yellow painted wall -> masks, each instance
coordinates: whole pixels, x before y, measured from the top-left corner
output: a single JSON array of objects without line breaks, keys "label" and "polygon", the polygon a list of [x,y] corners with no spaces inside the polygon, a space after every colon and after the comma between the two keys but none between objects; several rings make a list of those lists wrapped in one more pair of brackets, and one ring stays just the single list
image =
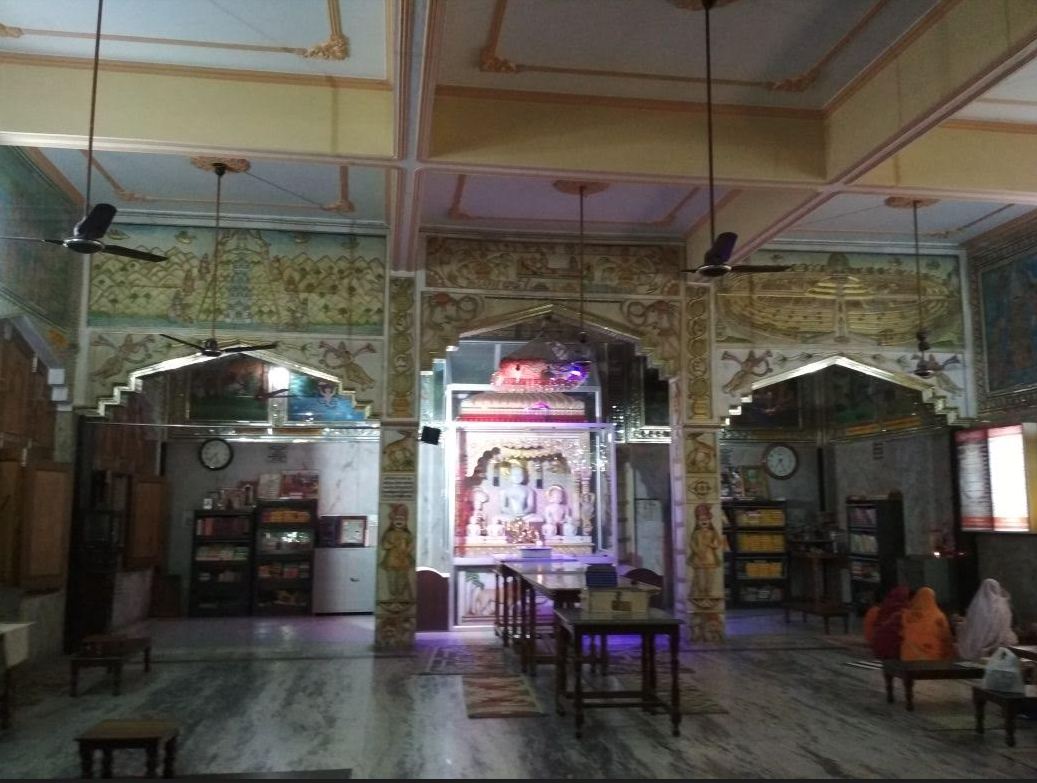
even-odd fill
[{"label": "yellow painted wall", "polygon": [[[225,148],[246,153],[250,150],[336,156],[391,157],[393,153],[393,93],[389,90],[205,78],[182,75],[162,75],[101,69],[98,89],[97,136],[138,141],[161,142],[202,149]],[[12,62],[0,63],[0,130],[8,132],[86,136],[88,126],[90,83],[90,69]]]},{"label": "yellow painted wall", "polygon": [[[536,168],[548,168],[652,175],[707,176],[705,113],[603,105],[571,104],[472,96],[438,95],[436,99],[430,156],[437,161]],[[810,117],[756,116],[721,114],[715,116],[715,156],[718,177],[729,180],[818,183],[823,175],[823,144],[821,120]]]}]

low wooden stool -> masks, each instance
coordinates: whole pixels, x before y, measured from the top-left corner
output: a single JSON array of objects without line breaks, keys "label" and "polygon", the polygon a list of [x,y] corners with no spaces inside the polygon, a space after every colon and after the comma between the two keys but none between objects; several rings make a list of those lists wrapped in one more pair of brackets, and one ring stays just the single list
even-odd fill
[{"label": "low wooden stool", "polygon": [[953,679],[978,679],[983,677],[984,667],[975,663],[964,661],[905,661],[894,659],[883,660],[883,672],[886,684],[887,702],[894,703],[894,679],[899,678],[903,680],[906,708],[909,712],[914,710],[913,695],[913,685],[916,680]]},{"label": "low wooden stool", "polygon": [[976,727],[976,732],[982,734],[984,730],[985,707],[987,700],[1001,707],[1006,735],[1006,744],[1010,747],[1015,747],[1015,720],[1019,710],[1037,707],[1037,690],[1032,686],[1027,686],[1025,694],[988,690],[979,685],[973,684],[973,701],[975,709]]},{"label": "low wooden stool", "polygon": [[75,738],[79,745],[82,778],[93,778],[93,760],[95,751],[100,750],[102,754],[102,778],[112,778],[112,754],[115,749],[143,749],[146,753],[146,776],[152,778],[157,777],[159,745],[164,745],[163,778],[173,778],[179,726],[174,722],[155,720],[104,720]]},{"label": "low wooden stool", "polygon": [[78,695],[78,677],[80,668],[105,667],[113,677],[113,694],[118,695],[120,691],[122,667],[125,662],[138,653],[143,653],[144,671],[150,672],[151,639],[147,637],[129,637],[122,635],[95,635],[86,637],[79,652],[70,658],[70,673],[71,677],[70,694],[73,698]]}]

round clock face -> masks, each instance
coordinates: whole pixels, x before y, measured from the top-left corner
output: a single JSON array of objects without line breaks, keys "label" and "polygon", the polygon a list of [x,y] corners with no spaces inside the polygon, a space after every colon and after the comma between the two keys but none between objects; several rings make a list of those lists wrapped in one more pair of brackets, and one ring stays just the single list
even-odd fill
[{"label": "round clock face", "polygon": [[777,479],[785,479],[791,476],[796,470],[798,466],[798,457],[796,453],[790,446],[783,444],[776,444],[769,447],[764,455],[764,467],[769,475]]},{"label": "round clock face", "polygon": [[201,445],[198,453],[199,459],[203,466],[211,470],[220,470],[229,465],[233,458],[233,451],[231,445],[223,439],[214,438],[204,441]]}]

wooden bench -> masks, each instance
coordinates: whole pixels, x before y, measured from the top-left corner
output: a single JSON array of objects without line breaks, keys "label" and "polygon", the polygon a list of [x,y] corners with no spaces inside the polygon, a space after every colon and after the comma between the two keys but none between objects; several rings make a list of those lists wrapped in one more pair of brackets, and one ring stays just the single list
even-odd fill
[{"label": "wooden bench", "polygon": [[913,711],[913,684],[917,680],[964,679],[980,679],[984,673],[984,667],[980,664],[964,661],[917,661],[883,660],[883,670],[886,686],[887,702],[894,703],[894,678],[903,679],[906,705],[907,711]]},{"label": "wooden bench", "polygon": [[172,779],[175,775],[174,767],[180,726],[173,722],[157,720],[105,720],[95,725],[76,738],[79,748],[82,778],[92,778],[94,753],[99,749],[102,753],[102,778],[112,778],[113,751],[117,749],[144,749],[146,754],[146,777],[156,778],[160,744],[164,750],[163,770],[162,777]]},{"label": "wooden bench", "polygon": [[1037,690],[1032,686],[1028,686],[1025,694],[988,690],[979,685],[973,685],[973,701],[975,709],[976,727],[976,733],[984,733],[985,703],[989,701],[1001,706],[1006,734],[1006,744],[1011,747],[1015,747],[1015,718],[1020,710],[1037,707]]},{"label": "wooden bench", "polygon": [[96,635],[86,637],[79,652],[70,658],[70,673],[71,677],[70,694],[73,698],[78,695],[78,681],[80,668],[105,667],[113,676],[113,694],[118,695],[120,691],[122,668],[125,662],[139,653],[143,654],[144,672],[150,672],[151,639],[147,637],[129,637],[122,635]]}]

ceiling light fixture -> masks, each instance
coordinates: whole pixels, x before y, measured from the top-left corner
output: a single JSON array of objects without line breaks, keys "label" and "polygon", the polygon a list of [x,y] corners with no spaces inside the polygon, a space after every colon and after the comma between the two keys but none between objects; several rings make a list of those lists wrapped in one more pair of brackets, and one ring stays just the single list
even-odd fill
[{"label": "ceiling light fixture", "polygon": [[745,264],[733,265],[729,263],[738,237],[736,233],[727,232],[716,235],[713,129],[711,42],[710,9],[717,4],[716,0],[701,0],[705,21],[706,87],[708,173],[710,248],[706,251],[703,264],[696,268],[683,270],[687,272],[695,272],[706,278],[722,277],[732,273],[772,273],[786,271],[790,267],[786,265],[760,265],[752,266]]}]

